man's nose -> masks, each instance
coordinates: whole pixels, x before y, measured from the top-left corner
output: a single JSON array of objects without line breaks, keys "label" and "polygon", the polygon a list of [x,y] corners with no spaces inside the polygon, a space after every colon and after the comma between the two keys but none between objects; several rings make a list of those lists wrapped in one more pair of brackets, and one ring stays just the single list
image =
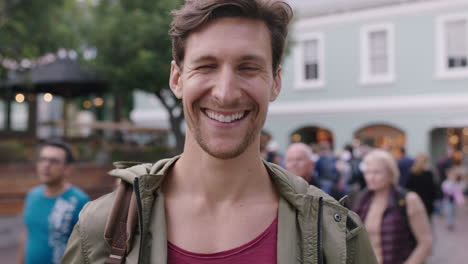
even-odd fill
[{"label": "man's nose", "polygon": [[213,97],[221,104],[224,106],[235,105],[239,100],[241,96],[241,90],[239,86],[239,80],[235,70],[230,67],[225,66],[221,70],[217,82],[214,87],[212,93]]}]

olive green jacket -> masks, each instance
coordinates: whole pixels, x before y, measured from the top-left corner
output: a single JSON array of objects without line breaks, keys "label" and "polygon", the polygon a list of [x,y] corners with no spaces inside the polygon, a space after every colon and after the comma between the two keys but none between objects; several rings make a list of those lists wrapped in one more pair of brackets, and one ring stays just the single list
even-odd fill
[{"label": "olive green jacket", "polygon": [[[280,194],[278,214],[277,264],[319,264],[323,263],[332,264],[372,264],[377,263],[366,232],[358,216],[342,206],[332,198],[317,188],[310,186],[299,177],[290,174],[278,166],[264,162],[273,182]],[[134,238],[133,246],[128,255],[126,263],[137,263],[166,264],[167,254],[167,238],[164,202],[164,197],[160,190],[161,185],[168,170],[179,157],[163,160],[153,164],[143,164],[125,168],[126,163],[116,163],[118,169],[112,170],[109,174],[133,184],[136,194],[139,213],[139,226]],[[106,221],[111,209],[115,193],[113,192],[87,204],[81,212],[68,243],[62,263],[69,264],[85,263],[94,264],[103,264],[110,253],[110,247],[104,238],[104,232]]]}]

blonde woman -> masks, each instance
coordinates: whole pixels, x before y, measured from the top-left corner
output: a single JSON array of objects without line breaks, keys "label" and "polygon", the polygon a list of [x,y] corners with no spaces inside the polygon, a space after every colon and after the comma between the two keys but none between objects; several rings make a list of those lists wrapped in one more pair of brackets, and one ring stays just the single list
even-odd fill
[{"label": "blonde woman", "polygon": [[398,187],[399,171],[395,160],[389,153],[383,150],[374,150],[365,156],[364,161],[364,177],[368,187],[360,193],[354,209],[364,221],[367,230],[375,253],[380,264],[398,264],[402,263],[409,264],[423,263],[430,254],[432,246],[432,236],[429,222],[423,202],[415,192],[406,192]]}]

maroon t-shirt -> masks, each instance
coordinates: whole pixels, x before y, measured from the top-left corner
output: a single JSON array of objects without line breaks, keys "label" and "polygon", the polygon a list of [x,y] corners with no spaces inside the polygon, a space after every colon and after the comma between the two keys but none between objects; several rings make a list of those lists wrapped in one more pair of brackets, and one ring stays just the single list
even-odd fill
[{"label": "maroon t-shirt", "polygon": [[260,264],[273,264],[277,262],[277,225],[278,221],[276,218],[271,225],[260,235],[248,243],[236,248],[230,250],[208,254],[203,254],[186,251],[168,242],[168,264],[249,264],[253,263]]}]

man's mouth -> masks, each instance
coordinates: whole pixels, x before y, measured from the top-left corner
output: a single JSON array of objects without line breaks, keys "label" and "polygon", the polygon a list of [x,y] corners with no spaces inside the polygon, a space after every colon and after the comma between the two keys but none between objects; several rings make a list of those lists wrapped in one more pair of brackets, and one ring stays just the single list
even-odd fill
[{"label": "man's mouth", "polygon": [[216,121],[224,123],[230,123],[235,122],[244,118],[248,115],[250,111],[241,111],[233,113],[228,114],[216,112],[205,108],[202,110],[208,118],[209,118]]}]

